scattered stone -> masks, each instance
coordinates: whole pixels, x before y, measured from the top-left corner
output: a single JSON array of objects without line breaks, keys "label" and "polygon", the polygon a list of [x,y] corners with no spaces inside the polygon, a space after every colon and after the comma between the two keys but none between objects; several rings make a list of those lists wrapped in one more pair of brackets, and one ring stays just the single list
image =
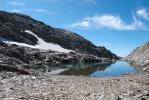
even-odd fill
[{"label": "scattered stone", "polygon": [[[129,75],[121,77],[113,77],[101,78],[74,76],[68,76],[54,75],[50,76],[45,74],[45,75],[42,74],[41,76],[37,76],[35,80],[32,75],[18,75],[13,78],[2,79],[3,84],[0,85],[0,96],[3,96],[2,99],[7,100],[7,98],[14,98],[14,100],[18,99],[33,100],[47,100],[47,98],[49,98],[49,100],[55,99],[54,100],[64,99],[73,100],[83,100],[81,99],[88,100],[116,100],[140,100],[141,98],[147,100],[149,99],[149,85],[145,84],[149,81],[149,77],[145,75]],[[141,80],[144,84],[141,83],[140,82]],[[128,81],[131,79],[133,81]],[[115,81],[115,80],[119,80],[120,81]],[[138,92],[136,91],[139,90]]]}]

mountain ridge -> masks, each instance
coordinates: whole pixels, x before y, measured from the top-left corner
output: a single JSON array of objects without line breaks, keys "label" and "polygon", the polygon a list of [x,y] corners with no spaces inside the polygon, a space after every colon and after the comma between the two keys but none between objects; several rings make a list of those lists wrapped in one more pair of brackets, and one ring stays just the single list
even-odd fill
[{"label": "mountain ridge", "polygon": [[91,63],[95,62],[102,63],[110,63],[115,61],[119,59],[115,54],[108,50],[104,47],[98,47],[88,40],[77,34],[66,30],[52,27],[25,15],[16,13],[9,13],[4,11],[0,11],[0,65],[3,69],[18,71],[20,71],[24,73],[23,71],[27,71],[29,73],[33,74],[38,72],[37,68],[41,68],[43,72],[47,67],[48,66],[56,66],[62,64],[83,63]]},{"label": "mountain ridge", "polygon": [[[66,31],[64,29],[54,28],[50,26],[43,23],[44,22],[37,21],[28,16],[21,14],[14,13],[10,13],[2,11],[1,13],[0,11],[0,26],[1,24],[0,30],[1,28],[0,36],[5,38],[11,40],[23,43],[25,43],[33,45],[37,44],[37,39],[33,36],[25,33],[25,30],[29,30],[31,31],[43,39],[44,41],[53,43],[58,44],[64,48],[74,50],[77,52],[92,54],[99,57],[104,57],[104,54],[108,53],[109,57],[106,58],[112,58],[113,55],[116,59],[116,55],[109,51],[104,48],[99,47],[99,48],[89,41],[85,39],[81,36],[77,34],[72,32]],[[106,53],[101,50],[99,49],[105,49]],[[1,33],[6,33],[4,34]]]}]

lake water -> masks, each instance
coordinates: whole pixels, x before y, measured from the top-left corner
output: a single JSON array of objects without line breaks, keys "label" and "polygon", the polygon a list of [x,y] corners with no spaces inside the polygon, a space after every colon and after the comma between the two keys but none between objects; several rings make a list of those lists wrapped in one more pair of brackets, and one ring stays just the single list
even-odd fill
[{"label": "lake water", "polygon": [[64,75],[69,75],[84,76],[98,77],[111,76],[119,76],[130,73],[135,73],[136,71],[136,69],[134,67],[123,61],[117,61],[116,63],[110,64],[94,64],[96,63],[92,64],[80,64],[70,65],[66,67],[66,65],[64,68],[64,66],[57,70],[51,71],[51,73],[57,72],[57,74]]},{"label": "lake water", "polygon": [[83,76],[97,77],[114,76],[119,76],[130,73],[134,73],[138,71],[134,67],[130,65],[126,62],[122,61],[118,61],[116,62],[111,64],[107,64],[91,63],[85,64],[81,63],[75,64],[68,64],[56,66],[48,66],[44,67],[39,66],[38,68],[36,65],[36,70],[39,70],[45,73],[51,74],[66,75]]}]

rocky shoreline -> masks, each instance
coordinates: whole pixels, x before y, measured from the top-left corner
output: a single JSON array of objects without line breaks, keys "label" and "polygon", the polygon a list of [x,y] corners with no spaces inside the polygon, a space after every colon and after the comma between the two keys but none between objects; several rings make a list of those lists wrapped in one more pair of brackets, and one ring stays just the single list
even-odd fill
[{"label": "rocky shoreline", "polygon": [[137,69],[141,72],[145,73],[149,73],[149,42],[147,42],[142,45],[143,46],[138,47],[131,52],[128,56],[123,59],[132,65],[135,66],[136,66]]},{"label": "rocky shoreline", "polygon": [[149,100],[149,74],[145,72],[146,73],[137,72],[139,73],[130,74],[117,77],[102,77],[98,78],[94,77],[78,76],[72,76],[56,75],[52,75],[49,73],[41,73],[40,71],[30,75],[24,74],[26,75],[22,75],[22,73],[5,71],[4,70],[0,72],[0,99],[5,100]]},{"label": "rocky shoreline", "polygon": [[[137,74],[138,75],[133,74],[129,75],[125,75],[121,77],[111,77],[97,78],[93,77],[73,76],[52,75],[31,76],[33,75],[15,75],[15,73],[7,72],[8,75],[9,73],[9,78],[4,75],[0,75],[4,77],[3,78],[1,77],[0,86],[0,99],[7,100],[148,100],[149,98],[149,75],[145,74],[147,75]],[[0,72],[2,73],[7,74],[4,72]]]},{"label": "rocky shoreline", "polygon": [[116,59],[106,58],[100,58],[96,56],[87,54],[83,54],[75,52],[65,53],[61,52],[57,52],[48,50],[35,49],[27,47],[19,46],[15,45],[11,45],[1,42],[0,43],[0,70],[5,70],[15,72],[17,72],[21,74],[32,74],[37,73],[37,69],[43,69],[40,71],[42,71],[48,67],[53,66],[57,66],[63,64],[83,63],[91,63],[95,62],[102,63],[111,63],[115,61],[116,61]]},{"label": "rocky shoreline", "polygon": [[[0,74],[0,99],[5,100],[148,100],[149,98],[149,74],[147,73],[138,73],[126,75],[118,77],[109,77],[97,78],[93,77],[75,76],[74,76],[52,75],[47,73],[41,73],[41,71],[36,71],[32,69],[23,69],[23,70],[19,68],[14,69],[14,72],[8,69],[12,69],[16,67],[12,66],[6,66],[8,65],[2,67],[6,68],[7,69],[1,71]],[[1,64],[2,65],[2,61]]]}]

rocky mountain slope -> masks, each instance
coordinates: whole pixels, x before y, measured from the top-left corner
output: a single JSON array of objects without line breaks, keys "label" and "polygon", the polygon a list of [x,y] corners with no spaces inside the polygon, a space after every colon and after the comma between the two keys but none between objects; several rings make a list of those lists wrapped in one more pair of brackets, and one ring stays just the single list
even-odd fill
[{"label": "rocky mountain slope", "polygon": [[68,49],[73,50],[77,52],[91,54],[99,57],[110,58],[116,58],[116,55],[115,55],[109,51],[102,47],[98,47],[93,44],[89,41],[78,35],[78,34],[67,31],[61,29],[50,27],[52,26],[47,25],[42,22],[37,21],[28,16],[20,14],[3,12],[1,10],[0,15],[0,37],[2,37],[11,41],[13,41],[30,44],[30,45],[34,45],[38,42],[36,37],[30,34],[29,34],[24,30],[29,30],[41,38],[46,42],[51,43],[58,44],[62,47]]},{"label": "rocky mountain slope", "polygon": [[[55,28],[52,27],[34,19],[28,16],[16,13],[10,13],[2,11],[0,11],[0,65],[2,69],[12,70],[14,67],[13,71],[19,71],[32,70],[32,68],[41,67],[52,65],[55,65],[63,63],[68,63],[89,62],[109,62],[113,60],[117,60],[118,58],[117,56],[108,50],[104,47],[100,47],[96,46],[89,41],[78,35],[78,34],[61,29]],[[18,69],[20,70],[15,70]]]},{"label": "rocky mountain slope", "polygon": [[145,44],[133,50],[125,59],[131,64],[135,66],[137,66],[137,68],[141,71],[145,72],[149,72],[149,42],[146,42]]}]

